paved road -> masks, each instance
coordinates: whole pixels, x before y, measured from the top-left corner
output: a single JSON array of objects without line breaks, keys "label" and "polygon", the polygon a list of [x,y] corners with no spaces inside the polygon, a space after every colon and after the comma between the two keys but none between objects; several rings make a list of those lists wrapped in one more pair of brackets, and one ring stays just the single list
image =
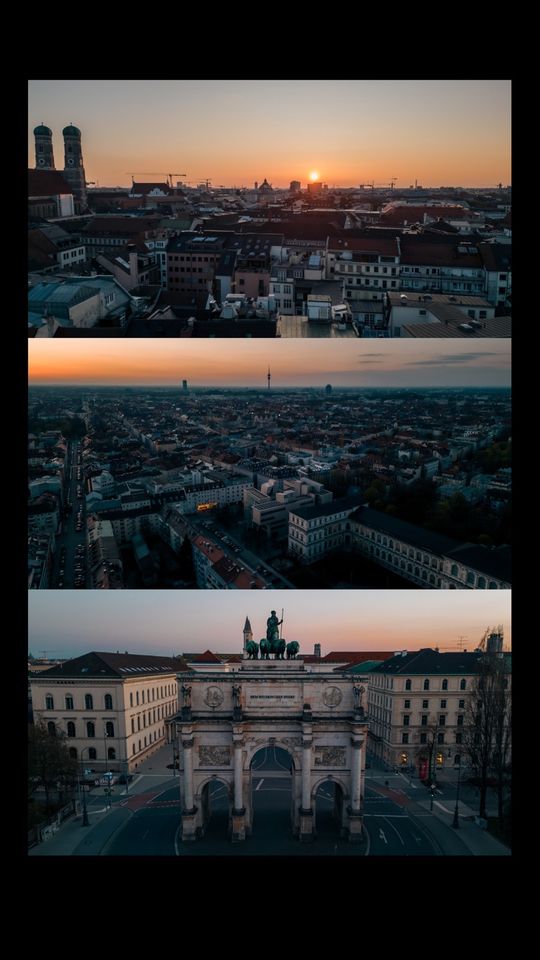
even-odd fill
[{"label": "paved road", "polygon": [[[86,568],[87,558],[85,528],[86,509],[84,491],[84,481],[82,473],[82,464],[79,463],[81,447],[80,443],[76,441],[69,441],[66,462],[64,490],[64,505],[71,505],[72,511],[64,516],[62,522],[62,531],[56,538],[56,550],[54,560],[52,576],[52,588],[74,589],[75,585],[75,573],[76,549],[80,546],[84,547],[83,560],[83,569],[87,586]],[[82,510],[83,520],[83,526],[81,531],[77,531],[76,527],[78,511]],[[81,466],[81,480],[77,480],[77,468]],[[78,497],[78,487],[82,487],[82,498]],[[64,569],[61,573],[62,558]]]}]

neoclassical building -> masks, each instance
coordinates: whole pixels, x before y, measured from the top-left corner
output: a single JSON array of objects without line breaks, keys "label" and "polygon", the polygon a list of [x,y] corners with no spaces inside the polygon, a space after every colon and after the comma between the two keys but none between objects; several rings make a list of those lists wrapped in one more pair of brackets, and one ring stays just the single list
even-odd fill
[{"label": "neoclassical building", "polygon": [[116,653],[91,652],[57,665],[30,679],[31,695],[34,721],[45,721],[51,735],[65,734],[71,756],[99,772],[107,769],[131,771],[166,742],[166,721],[178,711],[176,675],[179,669],[189,674],[189,667],[182,658]]}]

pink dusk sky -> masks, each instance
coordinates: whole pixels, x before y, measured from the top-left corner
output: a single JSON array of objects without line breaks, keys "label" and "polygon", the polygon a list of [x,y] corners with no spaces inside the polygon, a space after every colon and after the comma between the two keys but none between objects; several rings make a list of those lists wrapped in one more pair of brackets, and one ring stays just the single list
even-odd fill
[{"label": "pink dusk sky", "polygon": [[168,655],[207,650],[234,653],[242,650],[242,631],[246,616],[250,618],[255,640],[265,635],[267,618],[271,610],[284,611],[283,636],[300,642],[301,653],[313,653],[314,643],[320,643],[323,655],[333,650],[354,651],[414,650],[429,646],[457,650],[459,636],[465,649],[472,650],[477,646],[488,626],[503,625],[506,647],[511,643],[511,591],[283,591],[260,591],[195,591],[37,591],[29,593],[29,650],[36,656],[47,650],[51,657],[73,657],[92,650]]}]

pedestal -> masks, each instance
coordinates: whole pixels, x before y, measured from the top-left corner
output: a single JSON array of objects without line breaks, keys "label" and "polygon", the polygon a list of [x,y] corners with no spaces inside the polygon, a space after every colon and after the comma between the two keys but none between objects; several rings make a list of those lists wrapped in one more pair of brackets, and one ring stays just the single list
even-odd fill
[{"label": "pedestal", "polygon": [[313,842],[313,810],[311,809],[307,810],[300,807],[299,816],[299,840],[302,842]]},{"label": "pedestal", "polygon": [[182,842],[189,842],[197,840],[197,831],[196,822],[197,808],[195,806],[190,810],[182,810]]},{"label": "pedestal", "polygon": [[233,809],[231,816],[231,842],[239,842],[245,840],[246,836],[245,814],[246,812],[245,808],[238,810]]},{"label": "pedestal", "polygon": [[348,810],[348,839],[350,843],[361,843],[363,839],[363,816],[361,810],[354,810],[349,807]]}]

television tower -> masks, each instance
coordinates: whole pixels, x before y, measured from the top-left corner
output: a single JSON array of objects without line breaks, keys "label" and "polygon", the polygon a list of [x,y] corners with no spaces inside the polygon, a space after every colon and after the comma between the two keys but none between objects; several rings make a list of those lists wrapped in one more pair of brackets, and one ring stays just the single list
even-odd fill
[{"label": "television tower", "polygon": [[270,390],[271,384],[271,376],[270,367],[268,367],[267,379],[268,383],[268,390]]}]

